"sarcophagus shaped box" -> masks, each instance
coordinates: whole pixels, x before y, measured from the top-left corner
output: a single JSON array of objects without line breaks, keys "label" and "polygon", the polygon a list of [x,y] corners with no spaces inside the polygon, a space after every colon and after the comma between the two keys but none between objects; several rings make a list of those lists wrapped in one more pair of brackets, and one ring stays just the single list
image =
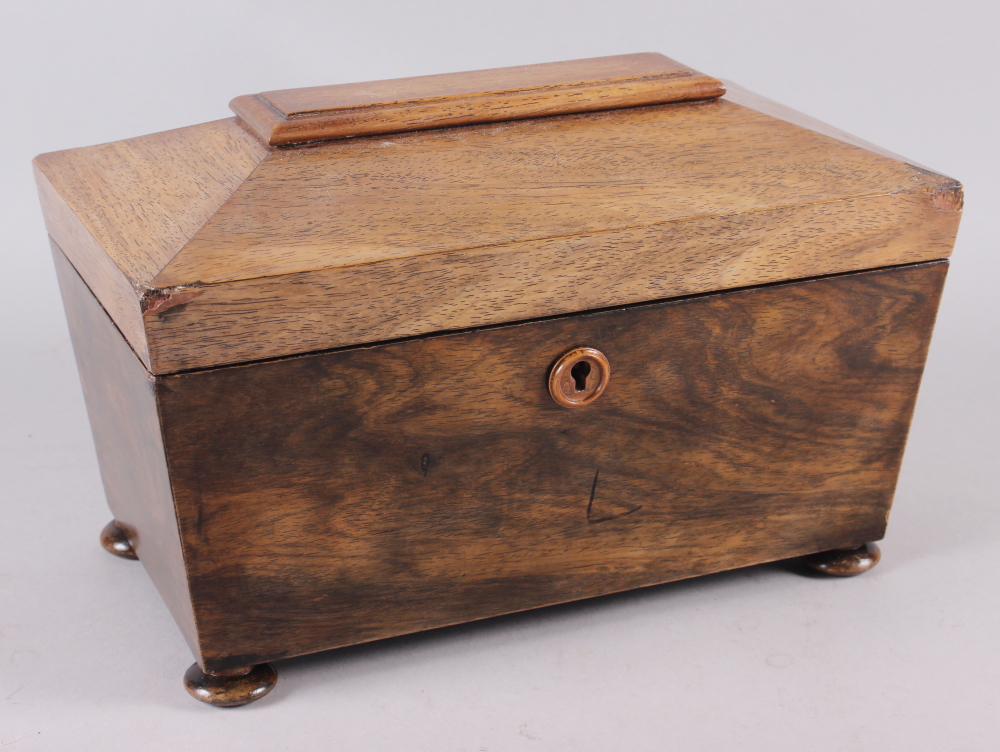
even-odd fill
[{"label": "sarcophagus shaped box", "polygon": [[233,100],[234,118],[129,140],[39,156],[36,171],[113,521],[103,534],[106,548],[142,560],[198,658],[186,678],[191,693],[216,704],[246,703],[272,687],[276,659],[788,557],[803,556],[830,573],[853,574],[873,565],[885,525],[962,203],[958,183],[657,55],[645,54],[414,79],[272,92]]}]

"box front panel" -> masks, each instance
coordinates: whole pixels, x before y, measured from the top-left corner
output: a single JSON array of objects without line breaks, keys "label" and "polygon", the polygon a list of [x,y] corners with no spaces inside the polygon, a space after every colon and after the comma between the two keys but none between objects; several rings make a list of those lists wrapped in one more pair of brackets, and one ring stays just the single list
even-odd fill
[{"label": "box front panel", "polygon": [[[215,669],[305,653],[882,538],[947,264],[940,262],[793,283],[166,377],[156,380],[159,405],[205,666]],[[548,393],[547,374],[560,355],[582,345],[603,351],[611,366],[610,385],[596,401],[582,408],[561,408]]]}]

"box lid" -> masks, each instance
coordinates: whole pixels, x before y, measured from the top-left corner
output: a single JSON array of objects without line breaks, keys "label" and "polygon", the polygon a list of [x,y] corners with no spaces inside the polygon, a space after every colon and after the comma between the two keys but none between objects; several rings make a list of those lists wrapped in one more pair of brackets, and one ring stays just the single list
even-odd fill
[{"label": "box lid", "polygon": [[660,55],[641,54],[458,74],[265,93],[232,101],[237,117],[109,144],[41,155],[34,162],[49,231],[151,372],[160,374],[806,277],[944,258],[951,250],[962,205],[959,184],[757,96],[722,83]]}]

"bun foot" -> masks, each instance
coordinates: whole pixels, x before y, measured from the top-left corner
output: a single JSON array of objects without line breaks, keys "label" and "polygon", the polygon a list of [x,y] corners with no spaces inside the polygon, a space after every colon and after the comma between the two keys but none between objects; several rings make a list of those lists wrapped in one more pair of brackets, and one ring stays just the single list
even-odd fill
[{"label": "bun foot", "polygon": [[271,691],[277,683],[277,672],[271,664],[260,664],[249,668],[206,674],[196,662],[184,674],[184,685],[189,694],[201,701],[215,706],[228,707],[244,705],[259,699]]},{"label": "bun foot", "polygon": [[867,543],[854,549],[836,550],[821,552],[803,557],[803,562],[812,569],[823,574],[842,577],[859,575],[870,570],[879,562],[881,555],[879,547],[874,543]]},{"label": "bun foot", "polygon": [[117,525],[116,521],[112,520],[103,529],[100,537],[102,547],[108,552],[120,557],[130,559],[137,559],[137,556],[124,531]]}]

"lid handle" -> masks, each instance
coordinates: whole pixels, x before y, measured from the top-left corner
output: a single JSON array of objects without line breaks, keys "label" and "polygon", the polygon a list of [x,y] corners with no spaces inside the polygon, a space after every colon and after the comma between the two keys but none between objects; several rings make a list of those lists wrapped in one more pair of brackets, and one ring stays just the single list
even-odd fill
[{"label": "lid handle", "polygon": [[721,82],[657,53],[626,55],[371,82],[282,90],[238,97],[229,106],[252,132],[272,147],[345,138],[574,113],[722,97],[726,89]]}]

